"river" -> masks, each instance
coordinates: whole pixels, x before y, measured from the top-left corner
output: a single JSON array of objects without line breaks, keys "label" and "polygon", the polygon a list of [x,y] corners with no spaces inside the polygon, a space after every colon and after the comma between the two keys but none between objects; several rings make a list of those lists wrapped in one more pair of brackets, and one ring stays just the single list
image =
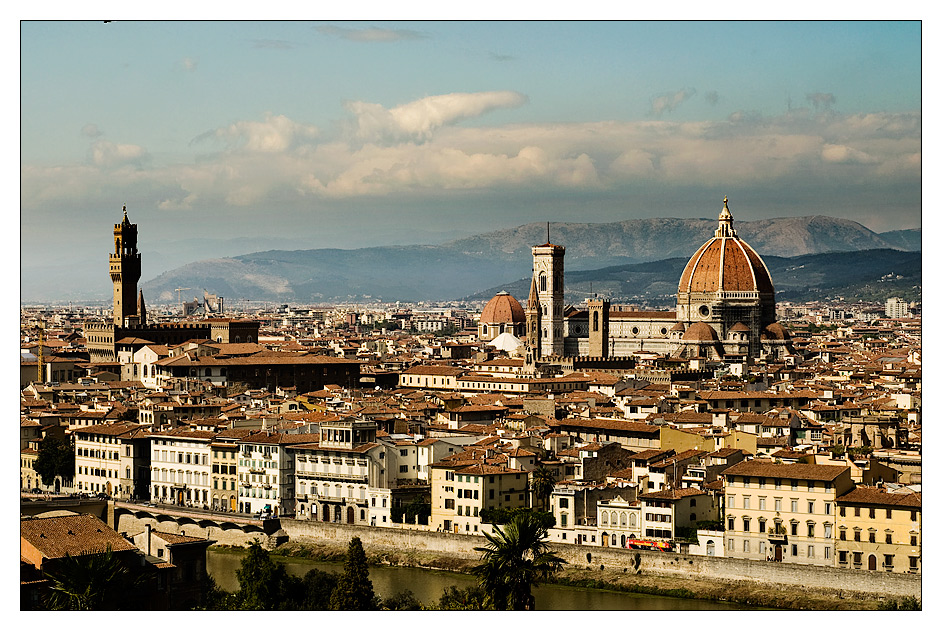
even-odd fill
[{"label": "river", "polygon": [[[692,599],[687,599],[555,585],[543,585],[534,590],[537,610],[568,610],[591,611],[624,610],[738,610],[750,608],[729,603]],[[412,591],[418,601],[433,606],[448,586],[463,588],[477,582],[474,577],[458,573],[397,566],[370,566],[370,577],[376,593],[382,597],[389,597],[407,589]],[[207,569],[221,588],[230,591],[237,591],[239,587],[236,572],[245,553],[208,550],[207,555]],[[286,557],[273,557],[285,565],[290,574],[302,576],[311,569],[342,573],[342,563],[328,563],[306,559]]]}]

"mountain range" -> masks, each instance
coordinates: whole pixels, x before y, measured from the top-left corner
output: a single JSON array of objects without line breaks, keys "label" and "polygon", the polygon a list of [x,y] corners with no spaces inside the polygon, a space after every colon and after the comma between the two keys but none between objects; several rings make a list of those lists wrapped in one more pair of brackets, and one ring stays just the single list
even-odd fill
[{"label": "mountain range", "polygon": [[[599,286],[593,290],[624,298],[647,293],[651,296],[674,293],[678,276],[688,257],[713,234],[717,220],[664,218],[631,220],[601,224],[573,223],[533,223],[456,240],[439,245],[391,246],[354,249],[274,250],[198,261],[166,272],[141,285],[148,303],[175,303],[177,286],[193,289],[181,297],[200,296],[203,289],[226,298],[228,304],[242,300],[302,303],[342,301],[445,301],[478,296],[528,277],[532,268],[530,246],[550,241],[566,247],[567,290],[577,291],[580,282],[595,283],[614,274],[632,274],[632,279],[618,280],[622,284]],[[854,221],[823,216],[810,216],[734,222],[739,235],[761,254],[771,268],[773,258],[880,250],[886,258],[896,251],[919,251],[921,242],[921,229],[877,233]],[[782,278],[772,269],[776,289],[791,285],[783,263]],[[641,277],[649,273],[651,282],[642,288]],[[808,288],[821,285],[816,281],[803,281]],[[908,266],[921,258],[916,254],[908,259]],[[593,270],[599,277],[577,275]],[[839,266],[839,257],[829,260]],[[829,277],[825,267],[820,277]]]}]

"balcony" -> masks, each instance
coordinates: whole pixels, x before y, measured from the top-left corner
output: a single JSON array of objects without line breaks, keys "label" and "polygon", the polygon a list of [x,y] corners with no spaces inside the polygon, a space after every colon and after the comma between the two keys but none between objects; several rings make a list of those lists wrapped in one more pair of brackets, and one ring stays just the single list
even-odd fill
[{"label": "balcony", "polygon": [[768,527],[767,533],[770,541],[779,541],[783,542],[787,540],[787,531],[785,527],[780,524],[776,524]]}]

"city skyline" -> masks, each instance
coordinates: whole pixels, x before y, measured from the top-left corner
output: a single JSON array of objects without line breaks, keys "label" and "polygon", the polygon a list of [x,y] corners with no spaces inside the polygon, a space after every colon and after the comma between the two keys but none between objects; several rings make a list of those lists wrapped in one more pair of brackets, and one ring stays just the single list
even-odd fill
[{"label": "city skyline", "polygon": [[[737,220],[818,214],[853,219],[876,231],[921,226],[921,23],[908,22],[97,22],[22,22],[21,31],[21,248],[48,250],[43,266],[87,269],[101,261],[102,227],[118,221],[122,204],[149,239],[141,244],[145,257],[182,263],[204,258],[191,244],[194,238],[216,243],[214,256],[247,253],[254,238],[269,248],[297,249],[431,243],[536,221],[605,222],[644,217],[715,217],[727,193]],[[43,271],[24,262],[24,274]]]}]

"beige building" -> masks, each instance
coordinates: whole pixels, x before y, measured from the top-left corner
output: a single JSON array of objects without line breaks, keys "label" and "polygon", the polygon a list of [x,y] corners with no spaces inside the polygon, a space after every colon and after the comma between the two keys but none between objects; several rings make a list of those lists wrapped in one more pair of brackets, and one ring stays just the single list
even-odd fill
[{"label": "beige building", "polygon": [[899,573],[921,573],[921,493],[891,493],[881,488],[860,486],[838,497],[837,532],[837,567]]},{"label": "beige building", "polygon": [[725,557],[758,560],[770,560],[809,565],[835,566],[835,529],[838,497],[853,489],[850,467],[809,464],[777,464],[765,459],[756,459],[732,465],[724,471],[726,544]]},{"label": "beige building", "polygon": [[438,531],[466,534],[480,534],[482,526],[480,511],[484,509],[499,508],[511,509],[528,506],[527,472],[502,466],[463,461],[453,463],[438,463],[431,466],[432,477],[431,481],[432,501],[430,527]]}]

